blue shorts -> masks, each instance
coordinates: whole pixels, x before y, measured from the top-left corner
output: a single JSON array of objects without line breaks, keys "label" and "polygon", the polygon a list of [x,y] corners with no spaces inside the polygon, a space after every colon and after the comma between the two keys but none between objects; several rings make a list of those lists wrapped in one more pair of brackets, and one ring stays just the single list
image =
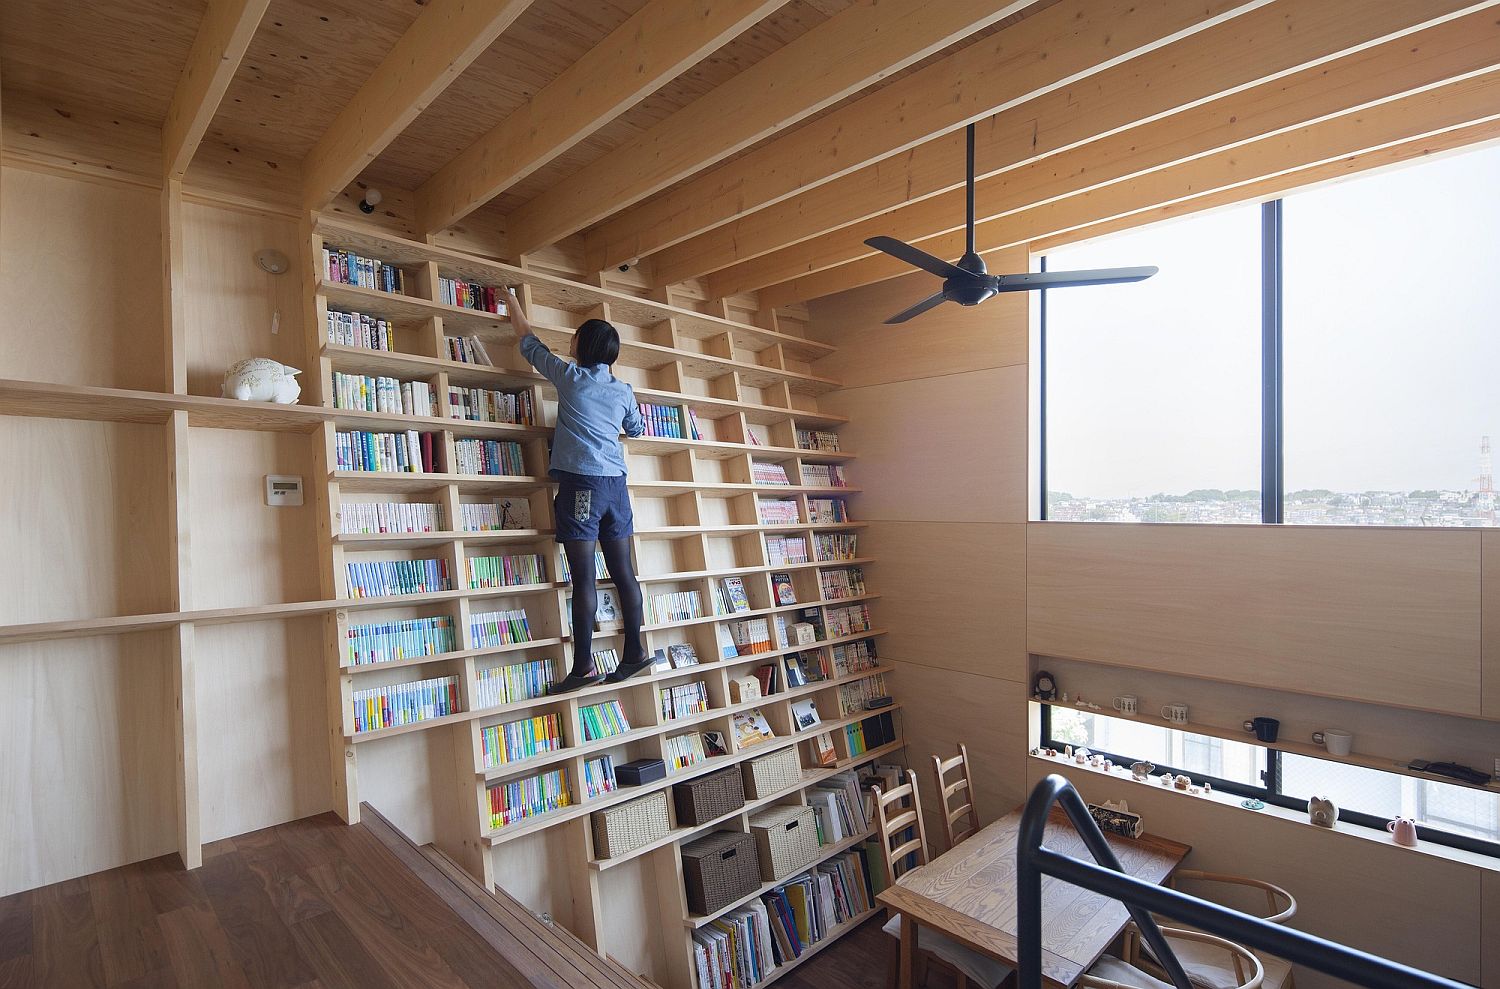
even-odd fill
[{"label": "blue shorts", "polygon": [[560,482],[554,503],[557,542],[627,539],[633,532],[633,514],[625,475],[607,476],[581,475],[554,469],[551,474]]}]

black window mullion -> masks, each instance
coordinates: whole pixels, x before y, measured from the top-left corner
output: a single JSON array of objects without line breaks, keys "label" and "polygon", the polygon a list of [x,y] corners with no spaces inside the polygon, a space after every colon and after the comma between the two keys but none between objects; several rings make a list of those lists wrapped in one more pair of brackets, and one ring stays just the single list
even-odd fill
[{"label": "black window mullion", "polygon": [[1261,445],[1262,461],[1261,490],[1263,523],[1280,524],[1284,522],[1283,345],[1283,206],[1282,200],[1272,200],[1262,205],[1262,440]]},{"label": "black window mullion", "polygon": [[[1038,519],[1044,522],[1048,517],[1047,455],[1047,289],[1041,289],[1038,293],[1039,316],[1038,351],[1038,477],[1040,492]],[[1039,272],[1047,272],[1047,258],[1044,254],[1039,260]]]}]

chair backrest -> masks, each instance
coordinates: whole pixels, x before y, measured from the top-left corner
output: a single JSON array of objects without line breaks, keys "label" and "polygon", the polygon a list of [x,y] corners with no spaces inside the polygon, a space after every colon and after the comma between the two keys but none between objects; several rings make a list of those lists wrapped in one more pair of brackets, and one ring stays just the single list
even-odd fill
[{"label": "chair backrest", "polygon": [[[1264,967],[1259,958],[1244,946],[1215,935],[1191,929],[1160,927],[1161,933],[1175,952],[1183,942],[1193,942],[1218,949],[1221,954],[1217,969],[1234,978],[1234,984],[1222,989],[1261,989],[1264,979]],[[1128,965],[1163,982],[1166,974],[1151,955],[1139,929],[1132,922],[1127,928],[1124,937],[1123,961]],[[1089,973],[1076,983],[1077,989],[1130,989],[1138,982],[1121,983]],[[1204,956],[1201,952],[1196,956],[1200,965]]]},{"label": "chair backrest", "polygon": [[[936,780],[938,797],[949,848],[953,847],[980,829],[970,765],[965,744],[959,743],[958,754],[945,760],[935,755],[932,757]],[[952,804],[956,798],[959,805]]]},{"label": "chair backrest", "polygon": [[[1288,890],[1269,882],[1251,878],[1187,869],[1178,869],[1173,874],[1170,881],[1175,888],[1183,881],[1222,884],[1243,887],[1264,892],[1268,910],[1261,918],[1273,923],[1283,924],[1297,912],[1297,900]],[[1211,895],[1206,899],[1214,899]]]},{"label": "chair backrest", "polygon": [[[884,793],[878,786],[874,788],[876,819],[888,880],[893,882],[909,868],[924,864],[928,861],[927,841],[915,773],[908,769],[905,774],[906,783]],[[908,860],[912,856],[916,857],[914,863]]]}]

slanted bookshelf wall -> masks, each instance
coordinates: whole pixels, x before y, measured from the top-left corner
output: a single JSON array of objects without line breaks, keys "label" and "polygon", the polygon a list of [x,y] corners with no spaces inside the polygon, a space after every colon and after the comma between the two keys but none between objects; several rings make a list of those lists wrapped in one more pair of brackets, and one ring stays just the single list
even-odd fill
[{"label": "slanted bookshelf wall", "polygon": [[[572,887],[572,927],[591,945],[601,946],[612,906],[609,872],[634,860],[654,874],[667,911],[683,913],[678,844],[714,828],[674,826],[670,839],[616,860],[596,856],[588,823],[592,812],[779,749],[796,749],[805,780],[715,824],[744,831],[756,806],[807,802],[806,787],[900,749],[899,704],[871,714],[860,705],[885,690],[874,593],[866,587],[849,497],[857,491],[837,435],[842,418],[818,411],[817,395],[838,384],[815,373],[811,363],[831,348],[789,332],[697,314],[326,221],[309,234],[306,260],[314,273],[307,313],[309,364],[307,400],[341,412],[313,435],[324,592],[347,605],[328,615],[324,634],[337,810],[349,820],[358,815],[361,752],[410,732],[446,732],[453,767],[429,782],[451,798],[436,843],[487,885],[504,880],[506,845],[547,848],[549,879]],[[557,412],[553,390],[520,359],[504,314],[452,305],[451,279],[493,311],[496,288],[517,284],[543,342],[565,354],[578,324],[594,316],[611,320],[623,334],[616,374],[633,385],[651,428],[625,445],[637,526],[632,548],[646,601],[646,648],[669,656],[662,668],[622,685],[604,685],[555,699],[544,686],[571,664],[570,588],[553,532],[547,441]],[[666,972],[650,973],[673,989],[694,985],[691,924],[662,935]],[[616,661],[621,642],[608,576],[600,576],[601,610],[593,648],[601,669]],[[641,787],[619,786],[614,767],[639,758],[664,758],[668,779]],[[355,254],[364,285],[326,267],[325,247]],[[759,678],[769,695],[745,699],[739,682]],[[563,840],[538,846],[530,838],[555,831]],[[743,733],[749,722],[770,730],[770,739]],[[860,731],[871,718],[872,746]]]}]

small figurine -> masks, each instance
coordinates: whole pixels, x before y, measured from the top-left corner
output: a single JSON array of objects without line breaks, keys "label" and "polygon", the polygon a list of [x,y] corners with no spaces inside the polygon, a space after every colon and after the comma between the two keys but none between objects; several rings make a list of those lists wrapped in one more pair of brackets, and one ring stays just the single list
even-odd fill
[{"label": "small figurine", "polygon": [[1387,830],[1391,833],[1393,841],[1400,845],[1408,847],[1416,847],[1418,843],[1418,836],[1414,818],[1399,817],[1387,823]]},{"label": "small figurine", "polygon": [[1173,784],[1173,776],[1169,773],[1163,773],[1160,777],[1160,782],[1163,787],[1171,787]]},{"label": "small figurine", "polygon": [[1182,791],[1187,790],[1191,784],[1190,778],[1185,775],[1177,775],[1174,781],[1176,789]]},{"label": "small figurine", "polygon": [[1155,768],[1153,764],[1147,761],[1134,762],[1130,767],[1131,772],[1134,779],[1139,782],[1143,782],[1148,779]]},{"label": "small figurine", "polygon": [[1323,828],[1334,828],[1339,816],[1339,810],[1331,799],[1318,796],[1310,796],[1308,803],[1308,812],[1310,823]]},{"label": "small figurine", "polygon": [[300,384],[294,379],[301,371],[267,358],[252,358],[236,362],[227,370],[221,390],[223,397],[246,401],[272,402],[278,404],[295,404],[300,394]]}]

